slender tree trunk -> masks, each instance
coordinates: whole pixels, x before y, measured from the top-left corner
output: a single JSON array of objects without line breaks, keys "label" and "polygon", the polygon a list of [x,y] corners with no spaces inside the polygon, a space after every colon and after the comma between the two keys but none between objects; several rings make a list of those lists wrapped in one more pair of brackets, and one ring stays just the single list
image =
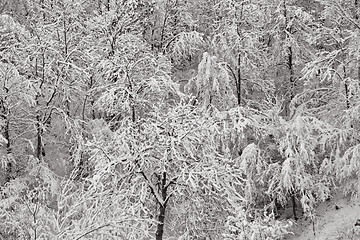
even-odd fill
[{"label": "slender tree trunk", "polygon": [[151,48],[152,52],[154,50],[156,46],[154,37],[155,33],[154,35],[155,31],[156,23],[153,24],[153,29],[151,29]]},{"label": "slender tree trunk", "polygon": [[[91,112],[91,116],[93,120],[96,119],[95,111],[94,107],[95,101],[93,97],[90,98]],[[88,100],[89,96],[90,95],[86,94],[83,104],[82,114],[82,118],[85,122],[85,120],[86,104]],[[90,80],[89,85],[87,91],[91,90],[94,84],[94,80],[92,75],[90,78]]]},{"label": "slender tree trunk", "polygon": [[292,207],[294,220],[297,221],[298,219],[296,211],[297,206],[296,201],[296,197],[294,192],[291,197],[292,201]]},{"label": "slender tree trunk", "polygon": [[[290,93],[285,107],[285,115],[289,118],[291,118],[290,113],[290,104],[293,99],[295,96],[295,79],[294,75],[293,56],[293,50],[291,44],[287,42],[289,39],[288,34],[291,33],[291,29],[288,25],[287,7],[287,3],[286,0],[283,0],[283,14],[285,21],[284,32],[284,36],[285,44],[288,45],[287,50],[287,57],[286,64],[288,69],[289,79],[289,88]],[[293,216],[295,221],[299,220],[298,219],[296,211],[297,206],[296,203],[296,190],[294,189],[291,195],[292,204]]]},{"label": "slender tree trunk", "polygon": [[65,58],[63,59],[66,59],[68,54],[68,41],[67,30],[66,19],[65,14],[64,12],[63,19],[63,29],[64,45],[64,52]]},{"label": "slender tree trunk", "polygon": [[288,56],[287,63],[289,75],[289,83],[290,87],[289,91],[290,91],[289,97],[286,109],[286,116],[289,118],[291,118],[290,113],[291,115],[290,109],[290,105],[295,96],[295,83],[294,78],[293,59],[293,53],[292,48],[290,45],[288,48]]},{"label": "slender tree trunk", "polygon": [[285,115],[290,118],[290,104],[293,99],[295,95],[294,83],[295,83],[294,73],[293,58],[293,53],[292,46],[286,41],[288,41],[288,33],[291,33],[291,30],[288,25],[287,6],[286,0],[283,0],[283,14],[285,21],[284,32],[284,36],[285,44],[290,46],[287,47],[287,56],[286,65],[288,69],[289,79],[289,92],[290,92],[285,108]]},{"label": "slender tree trunk", "polygon": [[[7,117],[5,121],[4,133],[4,137],[6,140],[7,141],[6,146],[6,151],[8,155],[11,154],[11,144],[10,140],[9,125],[9,120]],[[9,181],[10,179],[10,177],[13,170],[12,162],[10,160],[7,164],[7,170]]]},{"label": "slender tree trunk", "polygon": [[358,61],[358,67],[357,68],[358,74],[357,78],[360,85],[360,61]]},{"label": "slender tree trunk", "polygon": [[135,106],[133,106],[131,107],[132,111],[132,122],[135,122],[136,120],[136,115]]},{"label": "slender tree trunk", "polygon": [[169,10],[168,8],[169,0],[167,0],[165,6],[165,10],[164,10],[165,12],[163,21],[161,29],[160,41],[159,46],[159,51],[161,51],[163,47],[164,36],[165,34],[165,30],[168,18],[169,18]]},{"label": "slender tree trunk", "polygon": [[[41,114],[39,110],[36,115],[36,135],[37,145],[36,152],[36,156],[39,160],[43,157],[41,156],[45,156],[45,152],[43,147],[42,136],[43,133],[42,124]],[[45,53],[43,53],[42,56],[42,71],[41,82],[39,86],[39,91],[43,90],[42,89],[42,87],[45,82]],[[40,93],[38,93],[35,98],[36,105],[38,108],[40,104],[39,103]],[[35,72],[35,76],[38,77],[38,61],[36,58]]]},{"label": "slender tree trunk", "polygon": [[163,204],[159,204],[158,224],[157,227],[156,236],[156,240],[161,240],[163,239],[164,229],[165,217],[166,211],[166,207],[167,203],[166,200],[167,196],[166,179],[166,172],[164,172],[162,178],[160,188],[161,192],[161,196],[164,203]]},{"label": "slender tree trunk", "polygon": [[[4,123],[4,125],[2,129],[3,135],[7,142],[6,145],[6,153],[9,158],[9,154],[11,154],[11,149],[10,134],[9,129],[10,123],[9,119],[10,111],[7,105],[6,104],[6,97],[4,97],[0,102],[1,112],[1,116]],[[12,164],[11,159],[8,158],[8,160],[6,168],[6,174],[5,181],[7,182],[11,180],[12,176],[13,168]],[[4,85],[3,90],[4,90],[6,95],[10,94],[9,93],[9,89]]]},{"label": "slender tree trunk", "polygon": [[83,122],[84,120],[85,122],[85,114],[86,104],[88,97],[88,95],[85,95],[85,97],[83,103],[81,114]]},{"label": "slender tree trunk", "polygon": [[237,85],[236,83],[237,89],[237,100],[238,106],[241,106],[242,97],[241,94],[241,86],[242,88],[241,84],[242,82],[241,75],[241,55],[239,52],[238,56],[238,60],[237,75]]},{"label": "slender tree trunk", "polygon": [[[6,140],[7,141],[6,146],[6,154],[9,156],[11,153],[10,131],[10,128],[9,130],[10,123],[8,117],[9,111],[5,108],[7,107],[3,106],[3,119],[5,123],[4,125],[3,132],[4,137]],[[12,160],[8,158],[8,160],[6,168],[6,173],[5,182],[9,182],[12,178],[12,174],[14,169],[13,164],[11,161]]]},{"label": "slender tree trunk", "polygon": [[168,14],[166,11],[164,18],[162,27],[161,31],[160,40],[159,46],[159,50],[160,52],[163,46],[164,37],[165,33],[165,29],[168,16],[166,15]]},{"label": "slender tree trunk", "polygon": [[135,122],[136,120],[136,114],[135,101],[133,95],[134,94],[133,91],[133,86],[131,80],[129,76],[127,76],[129,84],[129,88],[131,95],[130,93],[129,99],[130,101],[131,115],[132,122]]},{"label": "slender tree trunk", "polygon": [[349,88],[348,83],[346,79],[347,75],[346,72],[346,68],[344,64],[343,69],[344,75],[343,75],[345,87],[345,91],[346,105],[347,109],[351,108],[350,107],[350,103]]},{"label": "slender tree trunk", "polygon": [[346,108],[349,109],[350,108],[349,93],[349,88],[347,82],[345,82],[345,90],[346,104]]},{"label": "slender tree trunk", "polygon": [[290,89],[290,102],[292,101],[295,96],[294,83],[294,77],[293,60],[293,53],[292,48],[290,45],[288,48],[288,66],[290,77],[289,75]]},{"label": "slender tree trunk", "polygon": [[[238,106],[241,106],[242,98],[241,94],[242,86],[241,64],[241,54],[240,50],[239,50],[237,58],[237,80],[236,84],[237,98],[237,102]],[[240,12],[238,13],[241,15],[235,17],[237,17],[237,32],[238,38],[241,45],[242,34],[241,23],[243,16],[243,6],[244,4],[242,2],[240,10],[238,9],[236,9],[236,13]]]},{"label": "slender tree trunk", "polygon": [[[354,2],[355,8],[355,19],[357,23],[359,19],[359,0],[355,0]],[[357,68],[357,72],[358,76],[357,76],[359,84],[360,82],[360,62],[358,59],[357,66],[358,64]]]},{"label": "slender tree trunk", "polygon": [[39,113],[36,117],[37,123],[36,122],[37,136],[37,143],[36,156],[39,160],[43,157],[41,156],[45,156],[45,152],[43,146],[42,138],[43,130],[41,124],[41,118]]},{"label": "slender tree trunk", "polygon": [[91,111],[92,119],[95,120],[96,119],[95,106],[94,108],[95,102],[95,101],[93,98],[90,103],[91,103]]},{"label": "slender tree trunk", "polygon": [[66,100],[65,100],[66,114],[69,118],[70,117],[71,111],[70,101],[68,99]]}]

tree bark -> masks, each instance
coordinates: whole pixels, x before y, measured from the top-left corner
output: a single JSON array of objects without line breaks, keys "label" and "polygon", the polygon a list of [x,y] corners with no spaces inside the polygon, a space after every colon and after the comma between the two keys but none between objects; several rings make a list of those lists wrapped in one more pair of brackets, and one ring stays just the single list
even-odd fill
[{"label": "tree bark", "polygon": [[242,98],[241,93],[241,80],[242,82],[241,75],[241,55],[239,52],[238,57],[238,61],[237,78],[237,94],[238,106],[241,106],[241,102]]},{"label": "tree bark", "polygon": [[133,95],[134,94],[133,89],[133,85],[131,80],[129,76],[127,74],[128,84],[129,82],[128,89],[129,89],[131,94],[129,96],[131,112],[131,116],[132,122],[135,122],[136,120],[136,114],[135,101]]},{"label": "tree bark", "polygon": [[296,200],[295,193],[293,193],[291,197],[292,199],[293,216],[295,221],[299,220],[298,219],[296,211],[297,206],[296,204]]},{"label": "tree bark", "polygon": [[[294,87],[295,81],[294,73],[293,58],[293,50],[291,44],[287,42],[288,40],[288,34],[291,33],[291,27],[288,26],[287,5],[286,0],[283,0],[283,14],[285,22],[284,31],[284,36],[285,44],[288,45],[287,50],[287,58],[286,62],[288,70],[289,78],[289,89],[290,93],[285,107],[285,116],[289,118],[291,118],[290,113],[290,104],[293,99],[295,96],[295,91]],[[295,221],[299,220],[298,219],[296,212],[297,205],[296,204],[296,190],[294,189],[291,195],[292,204],[293,216]]]},{"label": "tree bark", "polygon": [[165,217],[166,211],[166,207],[167,203],[166,200],[167,196],[166,177],[166,172],[164,172],[162,178],[160,186],[162,201],[163,199],[163,204],[159,203],[159,207],[158,222],[156,234],[156,240],[161,240],[163,239],[164,229]]},{"label": "tree bark", "polygon": [[[6,148],[7,155],[11,154],[11,146],[10,139],[9,126],[9,122],[8,117],[5,121],[4,133],[4,137],[7,141]],[[11,177],[13,170],[13,166],[12,162],[8,160],[7,167],[7,179],[5,180],[10,181],[12,177],[12,175]]]},{"label": "tree bark", "polygon": [[37,134],[37,143],[36,156],[39,160],[43,157],[41,156],[45,156],[45,152],[43,146],[42,138],[43,130],[41,124],[41,119],[39,113],[36,117],[37,123],[36,122]]},{"label": "tree bark", "polygon": [[[40,160],[44,155],[45,157],[45,152],[43,147],[42,136],[43,132],[42,125],[41,114],[39,110],[38,109],[36,116],[36,136],[37,144],[36,153],[36,157]],[[42,72],[41,81],[39,87],[39,91],[43,90],[42,89],[43,85],[45,82],[45,53],[43,53],[42,56]],[[38,92],[35,98],[36,106],[39,107],[40,105],[39,100],[40,96],[40,92]],[[38,77],[39,76],[38,71],[38,61],[36,58],[35,72],[35,76]]]},{"label": "tree bark", "polygon": [[[241,94],[241,90],[242,86],[241,87],[242,82],[241,75],[241,51],[239,51],[237,58],[237,79],[236,84],[237,98],[237,102],[238,106],[241,106],[242,98]],[[240,16],[237,16],[237,34],[240,42],[241,44],[242,32],[241,26],[240,26],[243,15],[243,2],[241,5],[241,9],[236,9],[236,12],[240,12]]]},{"label": "tree bark", "polygon": [[347,109],[351,108],[350,107],[350,103],[349,88],[346,78],[347,78],[346,69],[345,64],[343,67],[343,71],[344,75],[343,75],[345,87],[345,91],[346,105]]},{"label": "tree bark", "polygon": [[291,33],[291,29],[288,25],[287,6],[286,0],[284,0],[283,3],[283,14],[285,22],[284,31],[284,35],[285,45],[289,44],[287,48],[287,56],[286,65],[288,69],[289,77],[289,89],[290,93],[285,107],[285,116],[289,117],[290,119],[290,104],[293,99],[295,95],[294,85],[295,81],[294,75],[293,58],[293,53],[292,46],[288,43],[287,44],[288,38],[288,33]]},{"label": "tree bark", "polygon": [[[359,1],[357,0],[354,1],[355,9],[355,19],[357,23],[359,19]],[[360,82],[360,62],[358,59],[357,66],[358,64],[357,68],[357,72],[358,76],[357,76],[359,84]]]},{"label": "tree bark", "polygon": [[156,236],[156,240],[161,240],[163,239],[164,229],[164,223],[165,219],[166,207],[164,206],[160,206],[158,218],[159,223],[158,223],[157,227]]},{"label": "tree bark", "polygon": [[[11,151],[10,132],[10,128],[9,130],[10,123],[8,117],[9,112],[7,108],[4,106],[2,106],[3,110],[3,119],[5,123],[3,129],[3,135],[7,142],[6,145],[6,153],[8,157],[9,155],[10,153],[11,155]],[[9,182],[12,178],[13,166],[13,162],[12,164],[11,159],[8,158],[7,161],[6,169],[6,173],[5,182]],[[4,104],[6,103],[1,103]]]},{"label": "tree bark", "polygon": [[290,89],[290,103],[295,96],[294,87],[294,77],[293,60],[293,53],[292,48],[290,45],[288,48],[288,66],[290,77],[289,75]]}]

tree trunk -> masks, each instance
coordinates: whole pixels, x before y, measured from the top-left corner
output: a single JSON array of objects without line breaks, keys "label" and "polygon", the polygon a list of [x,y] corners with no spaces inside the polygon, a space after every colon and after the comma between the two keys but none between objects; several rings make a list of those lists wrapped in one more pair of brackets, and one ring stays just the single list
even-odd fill
[{"label": "tree trunk", "polygon": [[290,103],[295,96],[294,85],[294,78],[293,61],[293,53],[292,48],[290,45],[288,48],[288,66],[290,77],[289,75],[290,91]]},{"label": "tree trunk", "polygon": [[[7,157],[11,152],[11,146],[9,128],[10,123],[9,121],[9,117],[10,111],[6,104],[6,97],[0,101],[1,112],[1,116],[4,123],[4,125],[2,129],[3,135],[7,142],[6,145],[6,151]],[[11,159],[8,158],[7,161],[6,171],[5,182],[7,182],[11,180],[12,176],[13,168],[12,164]],[[9,93],[9,89],[8,88],[4,86],[3,90],[5,91],[6,95]]]},{"label": "tree trunk", "polygon": [[163,239],[164,229],[164,224],[165,216],[166,206],[160,206],[158,218],[158,222],[159,222],[157,226],[156,236],[156,240],[161,240]]},{"label": "tree trunk", "polygon": [[296,211],[297,206],[296,204],[296,200],[295,193],[293,193],[291,199],[292,197],[292,207],[294,220],[297,221],[298,219]]},{"label": "tree trunk", "polygon": [[289,46],[287,48],[287,56],[286,65],[288,69],[289,77],[289,90],[290,94],[288,97],[285,107],[285,114],[288,118],[292,117],[290,115],[290,104],[293,99],[295,95],[294,83],[295,83],[294,73],[293,58],[293,51],[291,45],[288,42],[287,44],[288,38],[288,33],[291,33],[291,29],[288,27],[287,10],[287,5],[286,0],[284,0],[283,3],[283,15],[285,20],[284,33],[284,37],[285,45],[286,45],[289,44]]},{"label": "tree trunk", "polygon": [[[289,77],[289,91],[290,93],[287,102],[285,106],[285,116],[289,118],[291,118],[290,113],[290,104],[293,99],[295,96],[295,91],[294,87],[295,83],[294,71],[293,60],[293,53],[292,46],[287,42],[288,40],[288,33],[291,33],[291,28],[288,27],[287,10],[287,5],[286,0],[283,0],[283,14],[285,21],[284,31],[284,35],[285,45],[288,45],[287,50],[287,57],[286,64],[288,69]],[[295,221],[299,220],[298,219],[296,212],[297,205],[296,204],[296,190],[294,189],[291,195],[292,203],[293,216]]]},{"label": "tree trunk", "polygon": [[129,89],[131,94],[129,96],[131,111],[131,116],[132,122],[135,122],[136,120],[136,114],[135,101],[133,97],[133,86],[131,80],[129,76],[127,76],[128,80],[129,83],[128,88]]},{"label": "tree trunk", "polygon": [[[5,119],[4,133],[4,137],[6,140],[7,141],[6,146],[6,151],[7,155],[11,154],[11,145],[10,140],[9,125],[9,121],[7,115]],[[5,181],[8,182],[12,179],[13,167],[13,163],[10,161],[13,160],[8,158],[8,160],[6,168],[6,177]]]},{"label": "tree trunk", "polygon": [[[43,133],[41,116],[41,112],[38,110],[36,117],[36,134],[37,142],[36,157],[40,160],[44,155],[45,157],[45,152],[43,148],[42,135]],[[44,83],[45,83],[45,54],[43,51],[42,58],[42,72],[41,81],[39,87],[39,91],[41,91]],[[40,106],[39,99],[41,95],[38,92],[35,98],[36,106],[38,107]],[[38,71],[38,61],[36,58],[35,72],[35,76],[38,77],[39,76]]]},{"label": "tree trunk", "polygon": [[238,106],[241,106],[241,102],[242,98],[241,93],[241,80],[242,82],[241,75],[241,55],[239,52],[238,57],[238,61],[237,78],[237,94]]},{"label": "tree trunk", "polygon": [[[359,1],[357,0],[354,1],[355,9],[355,19],[357,23],[359,19]],[[357,66],[358,64],[357,69],[357,76],[359,84],[360,82],[360,62],[358,59]]]},{"label": "tree trunk", "polygon": [[41,156],[45,156],[45,152],[43,147],[42,136],[43,130],[41,124],[40,115],[38,115],[36,116],[37,124],[36,122],[37,134],[37,143],[36,156],[39,160],[43,157]]},{"label": "tree trunk", "polygon": [[345,82],[345,90],[346,104],[346,108],[349,109],[350,108],[349,93],[349,89],[348,84],[349,83]]},{"label": "tree trunk", "polygon": [[[237,102],[238,106],[241,106],[242,99],[241,92],[241,85],[242,81],[241,77],[241,52],[240,50],[238,54],[237,65],[237,80],[236,84],[237,98]],[[241,42],[242,34],[241,23],[243,16],[243,2],[241,5],[241,9],[236,9],[237,14],[239,11],[241,15],[237,16],[237,34],[240,42]]]},{"label": "tree trunk", "polygon": [[158,222],[156,234],[156,240],[161,240],[163,239],[164,229],[165,216],[166,210],[167,200],[167,196],[166,177],[166,172],[164,172],[162,178],[160,187],[162,200],[163,200],[163,204],[159,203],[159,207]]},{"label": "tree trunk", "polygon": [[163,47],[164,36],[165,34],[165,29],[167,21],[168,16],[167,9],[166,11],[162,25],[160,38],[160,42],[158,48],[159,51],[161,51]]},{"label": "tree trunk", "polygon": [[350,103],[349,88],[346,78],[347,78],[346,69],[345,64],[343,67],[343,71],[344,75],[343,75],[345,87],[345,91],[346,105],[347,109],[351,108],[350,107]]}]

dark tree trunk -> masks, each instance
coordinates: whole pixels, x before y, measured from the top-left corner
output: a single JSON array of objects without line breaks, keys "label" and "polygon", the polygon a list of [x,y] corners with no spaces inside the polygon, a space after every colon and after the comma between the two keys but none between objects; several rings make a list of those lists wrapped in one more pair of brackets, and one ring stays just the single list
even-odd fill
[{"label": "dark tree trunk", "polygon": [[[242,86],[241,65],[241,51],[239,51],[237,58],[237,73],[236,86],[237,98],[237,102],[238,106],[241,106],[242,98],[241,94]],[[237,16],[237,34],[240,42],[243,36],[242,35],[241,23],[243,16],[243,2],[240,9],[236,9],[236,12],[240,14],[238,15]]]},{"label": "dark tree trunk", "polygon": [[239,52],[238,57],[238,61],[237,78],[237,101],[239,102],[237,102],[240,107],[241,105],[242,98],[241,93],[241,80],[242,82],[241,75],[241,55]]},{"label": "dark tree trunk", "polygon": [[160,41],[159,45],[158,50],[161,51],[163,47],[164,36],[165,34],[165,30],[167,19],[168,15],[167,17],[167,11],[164,17],[163,24],[163,25],[161,30]]},{"label": "dark tree trunk", "polygon": [[[288,70],[289,78],[289,90],[290,94],[287,101],[285,108],[285,113],[286,117],[291,118],[290,113],[290,104],[293,99],[294,99],[295,95],[295,82],[293,56],[293,51],[292,47],[288,42],[287,44],[288,38],[288,34],[292,32],[290,27],[289,29],[288,24],[287,7],[287,3],[286,0],[283,0],[283,14],[285,21],[284,31],[284,35],[285,45],[289,44],[287,48],[287,58],[286,62]],[[294,189],[291,195],[292,203],[293,216],[295,221],[299,220],[298,219],[296,211],[297,206],[296,203],[296,190]]]},{"label": "dark tree trunk", "polygon": [[[9,157],[9,154],[11,154],[11,148],[10,135],[10,131],[9,127],[10,127],[9,117],[10,111],[6,104],[6,96],[4,99],[0,101],[1,113],[2,118],[4,123],[4,125],[2,129],[3,135],[7,142],[6,145],[6,153]],[[11,161],[8,157],[6,169],[6,174],[5,181],[7,182],[11,180],[12,176],[11,177],[13,170],[13,165]],[[9,93],[9,89],[8,88],[4,86],[3,90],[5,91],[6,95]]]},{"label": "dark tree trunk", "polygon": [[156,240],[161,240],[163,239],[164,229],[165,217],[167,201],[167,195],[166,178],[166,174],[164,171],[162,178],[160,186],[162,201],[163,199],[163,204],[159,203],[159,207],[158,222],[156,234]]},{"label": "dark tree trunk", "polygon": [[132,122],[135,122],[136,120],[136,114],[135,101],[133,95],[133,85],[129,76],[128,75],[128,80],[129,84],[128,89],[129,89],[131,93],[129,97],[131,108],[131,116]]},{"label": "dark tree trunk", "polygon": [[293,192],[291,199],[292,197],[292,207],[294,220],[297,221],[298,219],[296,211],[297,206],[296,203],[296,198],[294,193]]},{"label": "dark tree trunk", "polygon": [[350,107],[349,93],[349,89],[348,84],[349,83],[345,82],[345,90],[346,104],[346,108],[349,109]]},{"label": "dark tree trunk", "polygon": [[288,46],[288,66],[290,77],[289,75],[290,89],[290,103],[295,96],[294,83],[294,77],[293,60],[293,53],[291,45],[289,48]]},{"label": "dark tree trunk", "polygon": [[42,130],[40,115],[38,115],[36,116],[37,124],[36,122],[37,134],[37,143],[36,156],[39,160],[40,159],[44,156],[45,156],[45,153],[42,140],[43,128]]},{"label": "dark tree trunk", "polygon": [[[359,19],[359,1],[357,0],[354,1],[355,9],[355,17],[357,23]],[[357,79],[358,77],[358,81],[360,84],[360,61],[358,60],[357,75],[358,73]]]},{"label": "dark tree trunk", "polygon": [[67,99],[65,102],[66,111],[66,115],[69,117],[70,117],[71,111],[70,100]]},{"label": "dark tree trunk", "polygon": [[[287,56],[286,65],[288,69],[289,79],[289,90],[290,94],[288,97],[287,102],[285,106],[285,116],[289,117],[290,119],[290,104],[293,99],[295,95],[295,91],[294,87],[295,83],[294,71],[293,60],[293,50],[290,44],[287,48]],[[287,5],[286,0],[283,0],[283,15],[285,20],[284,33],[284,39],[286,46],[287,44],[288,38],[288,34],[291,33],[291,28],[288,27],[288,26]]]},{"label": "dark tree trunk", "polygon": [[156,240],[161,240],[163,239],[164,229],[165,214],[166,208],[165,206],[160,206],[158,218],[159,223],[158,223],[157,227],[156,236]]},{"label": "dark tree trunk", "polygon": [[167,0],[166,4],[165,5],[165,12],[164,17],[161,28],[160,37],[160,42],[158,48],[159,51],[161,51],[163,47],[163,43],[165,35],[165,31],[167,23],[169,16],[170,13],[168,12],[170,11],[169,6],[169,0]]},{"label": "dark tree trunk", "polygon": [[[4,137],[6,140],[7,141],[6,146],[6,151],[7,155],[11,154],[11,144],[10,140],[9,125],[10,125],[9,122],[7,115],[5,119],[4,133]],[[6,168],[6,177],[5,181],[7,182],[11,180],[14,177],[12,176],[14,165],[13,167],[13,162],[12,164],[11,159],[8,159],[7,165]]]},{"label": "dark tree trunk", "polygon": [[[41,113],[42,112],[38,111],[36,117],[36,135],[37,145],[36,152],[36,156],[39,160],[43,157],[41,156],[45,156],[45,152],[43,148],[42,136],[43,134],[42,124]],[[43,85],[45,82],[45,54],[43,51],[42,58],[42,72],[41,81],[39,87],[39,88],[41,92]],[[36,58],[35,72],[35,76],[38,77],[39,76],[38,71],[38,61]],[[40,93],[38,93],[35,98],[36,105],[38,108],[40,104],[39,103]]]},{"label": "dark tree trunk", "polygon": [[136,120],[136,116],[135,107],[133,106],[131,107],[132,111],[132,122],[135,122]]},{"label": "dark tree trunk", "polygon": [[343,69],[344,75],[343,75],[345,83],[345,90],[346,106],[348,110],[350,107],[350,103],[349,88],[346,78],[347,78],[346,69],[345,65],[344,64]]}]

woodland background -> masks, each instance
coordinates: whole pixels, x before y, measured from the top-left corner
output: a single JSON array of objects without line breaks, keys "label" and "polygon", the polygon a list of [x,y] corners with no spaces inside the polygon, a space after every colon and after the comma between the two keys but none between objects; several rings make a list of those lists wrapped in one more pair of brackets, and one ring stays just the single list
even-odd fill
[{"label": "woodland background", "polygon": [[288,205],[292,207],[290,217],[294,223],[299,217],[316,221],[315,206],[333,197],[338,188],[347,196],[355,198],[360,194],[360,94],[360,25],[358,0],[237,0],[0,0],[0,111],[1,143],[0,238],[5,239],[197,239],[258,240],[283,239],[292,222],[282,216]]}]

